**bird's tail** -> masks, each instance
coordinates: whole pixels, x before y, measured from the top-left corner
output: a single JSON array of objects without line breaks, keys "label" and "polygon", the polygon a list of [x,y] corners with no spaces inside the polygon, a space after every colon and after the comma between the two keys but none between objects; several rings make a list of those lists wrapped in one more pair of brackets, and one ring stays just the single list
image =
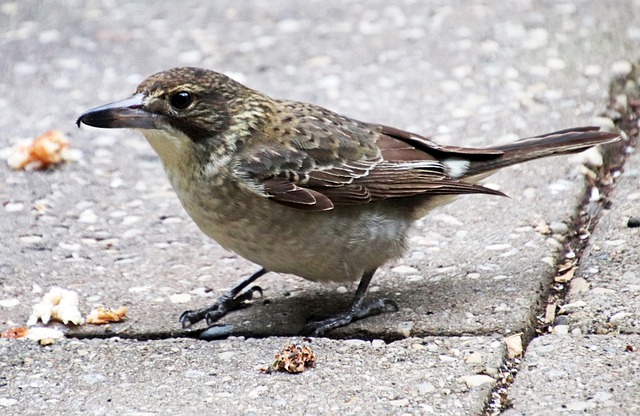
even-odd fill
[{"label": "bird's tail", "polygon": [[549,156],[577,153],[597,145],[616,141],[620,138],[620,134],[600,131],[599,127],[578,127],[520,140],[507,144],[499,145],[488,148],[488,150],[495,150],[504,152],[498,157],[487,160],[471,161],[467,170],[464,174],[464,178],[480,179],[489,175],[498,169],[511,165]]}]

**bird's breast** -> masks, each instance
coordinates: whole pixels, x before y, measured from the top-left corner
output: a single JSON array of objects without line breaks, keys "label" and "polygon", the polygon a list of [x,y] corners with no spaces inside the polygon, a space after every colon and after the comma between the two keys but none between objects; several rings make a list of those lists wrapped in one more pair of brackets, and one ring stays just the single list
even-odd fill
[{"label": "bird's breast", "polygon": [[312,281],[353,281],[359,279],[365,271],[373,270],[392,258],[398,258],[403,252],[406,233],[411,221],[400,213],[396,214],[381,204],[337,207],[332,211],[318,212],[304,211],[281,205],[254,193],[228,178],[209,178],[205,181],[199,180],[185,180],[182,176],[168,175],[185,209],[201,230],[225,248],[271,271],[294,274]]}]

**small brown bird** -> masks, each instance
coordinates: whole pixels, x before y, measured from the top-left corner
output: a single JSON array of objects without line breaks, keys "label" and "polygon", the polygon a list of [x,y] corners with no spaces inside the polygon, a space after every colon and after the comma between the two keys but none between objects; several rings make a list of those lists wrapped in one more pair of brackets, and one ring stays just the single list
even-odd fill
[{"label": "small brown bird", "polygon": [[350,307],[344,312],[320,321],[310,322],[302,332],[316,335],[398,306],[393,300],[385,299],[364,303],[365,294],[376,270],[388,261],[400,257],[405,249],[407,233],[412,223],[434,208],[449,202],[457,195],[475,193],[497,195],[503,194],[475,183],[503,167],[547,156],[578,152],[596,145],[617,140],[618,134],[598,131],[596,127],[575,128],[482,149],[438,145],[422,136],[387,126],[354,120],[314,105],[271,98],[216,72],[197,68],[175,68],[151,76],[141,83],[132,97],[89,110],[80,116],[76,122],[100,128],[130,128],[140,130],[160,157],[170,181],[186,211],[204,233],[224,247],[261,266],[260,270],[223,295],[210,307],[183,313],[179,321],[186,327],[205,319],[209,325],[250,298],[258,286],[242,291],[268,271],[293,274],[314,281],[360,282]]}]

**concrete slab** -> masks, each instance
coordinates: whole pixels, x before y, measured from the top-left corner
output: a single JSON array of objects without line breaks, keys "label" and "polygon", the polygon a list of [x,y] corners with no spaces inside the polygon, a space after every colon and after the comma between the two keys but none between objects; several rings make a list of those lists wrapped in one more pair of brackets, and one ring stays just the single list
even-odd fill
[{"label": "concrete slab", "polygon": [[587,414],[592,415],[636,415],[640,413],[640,398],[637,393],[640,389],[640,359],[638,359],[638,348],[640,337],[636,335],[622,336],[564,336],[551,335],[537,338],[530,343],[520,371],[510,393],[512,409],[503,412],[504,416],[567,415]]},{"label": "concrete slab", "polygon": [[[577,124],[587,124],[603,107],[607,80],[638,46],[633,41],[631,1],[613,9],[592,1],[588,7],[501,2],[500,7],[477,4],[470,8],[454,8],[447,2],[388,4],[384,2],[361,4],[325,3],[304,10],[288,2],[201,5],[187,0],[178,11],[173,5],[132,2],[116,7],[97,4],[57,3],[54,11],[45,2],[24,2],[6,4],[2,10],[4,71],[0,84],[2,112],[2,147],[50,128],[60,128],[85,155],[82,162],[45,173],[12,172],[2,165],[2,203],[24,208],[6,214],[2,226],[2,299],[19,299],[12,309],[0,308],[0,322],[24,322],[34,297],[33,284],[45,289],[57,285],[79,291],[87,300],[86,309],[94,305],[129,306],[131,321],[114,330],[128,336],[180,332],[176,319],[182,310],[202,306],[255,268],[202,237],[182,211],[149,147],[137,134],[74,128],[75,116],[91,106],[128,95],[145,75],[175,65],[200,65],[218,69],[272,95],[315,102],[347,114],[435,135],[438,142],[480,145],[514,139],[506,134],[530,135]],[[396,338],[408,335],[509,332],[526,330],[553,270],[550,264],[558,253],[558,242],[537,233],[532,226],[541,221],[568,222],[584,190],[576,162],[563,158],[515,167],[489,180],[513,198],[467,197],[419,223],[409,256],[379,272],[372,296],[392,296],[403,308],[399,313],[368,320],[334,335]],[[337,288],[312,285],[295,278],[272,276],[261,280],[270,304],[248,309],[227,320],[239,334],[293,334],[311,313],[327,313],[348,303],[351,293],[336,294]],[[190,294],[189,302],[174,305],[169,299],[173,294]]]},{"label": "concrete slab", "polygon": [[[535,339],[528,346],[523,363],[509,394],[511,408],[502,414],[509,416],[557,415],[635,415],[640,413],[640,400],[637,394],[640,389],[638,346],[640,325],[640,311],[639,307],[640,279],[637,274],[640,257],[640,236],[633,224],[640,211],[636,199],[640,198],[639,174],[637,168],[640,156],[629,146],[629,156],[606,204],[607,208],[590,238],[588,247],[581,257],[579,267],[569,285],[569,291],[557,321],[563,320],[568,324],[567,335],[549,335]],[[617,101],[629,105],[625,111],[636,112],[632,105],[640,94],[635,75],[613,86],[612,91]]]},{"label": "concrete slab", "polygon": [[640,228],[629,227],[631,218],[640,218],[640,155],[637,151],[630,156],[610,198],[610,209],[605,213],[591,238],[590,246],[583,256],[578,270],[571,284],[565,307],[569,320],[569,330],[585,334],[590,333],[600,334],[611,333],[640,334]]},{"label": "concrete slab", "polygon": [[[84,155],[80,162],[44,172],[14,172],[0,162],[0,329],[25,324],[33,302],[53,285],[80,292],[84,313],[94,306],[129,306],[128,321],[109,327],[67,327],[67,333],[87,337],[123,336],[140,339],[185,336],[176,321],[181,312],[209,302],[256,268],[202,236],[181,208],[149,146],[137,134],[74,128],[75,117],[87,108],[127,96],[146,75],[169,67],[192,64],[222,71],[270,95],[313,102],[363,120],[376,121],[425,134],[442,143],[478,146],[588,123],[605,108],[609,77],[629,70],[640,51],[639,1],[555,3],[507,1],[458,5],[445,0],[385,2],[309,1],[303,6],[287,1],[215,2],[184,1],[180,3],[131,1],[124,3],[26,0],[0,3],[0,149],[53,128],[61,129]],[[372,318],[333,332],[332,336],[394,339],[438,334],[447,338],[429,338],[423,350],[411,339],[376,348],[353,341],[315,340],[321,359],[317,368],[298,376],[257,374],[286,341],[279,338],[201,342],[183,339],[144,342],[133,340],[66,340],[45,349],[23,341],[0,341],[0,406],[10,414],[40,414],[43,407],[67,414],[203,413],[242,405],[246,413],[263,414],[304,409],[310,414],[359,413],[364,409],[386,414],[482,414],[489,385],[469,390],[459,377],[494,369],[501,353],[495,334],[532,331],[542,294],[551,280],[561,237],[538,234],[536,224],[555,222],[569,223],[586,189],[576,158],[559,158],[512,168],[488,180],[509,195],[511,199],[468,196],[419,222],[407,257],[379,271],[370,296],[390,296],[401,304],[400,312]],[[290,276],[269,275],[260,280],[268,303],[258,299],[252,307],[224,318],[231,335],[276,336],[296,333],[308,316],[336,311],[348,303],[352,294],[337,286],[315,285]],[[616,346],[610,361],[620,365],[620,375],[636,369],[617,354],[629,338],[586,338],[597,351],[570,355],[584,339],[544,337],[533,342],[531,360],[547,342],[571,346],[559,355],[573,361],[561,360],[570,380],[592,361],[607,356],[603,342]],[[636,311],[622,300],[634,290],[624,265],[612,270],[616,294],[606,320],[623,311],[621,330],[634,333]],[[525,396],[521,387],[536,368],[529,366],[512,394],[516,411],[537,410],[544,397]],[[481,350],[482,365],[464,364],[464,355]],[[614,394],[614,398],[634,410],[636,396]],[[348,388],[348,397],[336,391],[336,385]],[[554,387],[541,381],[541,393]],[[601,241],[632,239],[603,236]],[[576,395],[578,403],[596,400]],[[460,334],[481,335],[461,340]]]},{"label": "concrete slab", "polygon": [[0,372],[3,386],[0,390],[0,410],[3,414],[128,415],[180,415],[210,413],[259,415],[270,414],[339,414],[343,415],[376,414],[394,415],[419,414],[480,415],[492,384],[488,383],[470,388],[461,377],[478,375],[488,368],[499,366],[503,348],[500,342],[487,337],[408,339],[388,345],[379,340],[374,342],[316,339],[309,345],[317,355],[317,365],[298,374],[280,373],[263,374],[259,370],[272,364],[274,355],[291,342],[300,343],[300,338],[288,339],[274,337],[267,339],[233,339],[211,342],[182,339],[142,342],[118,339],[100,340],[65,340],[48,347],[21,340],[0,340]]}]

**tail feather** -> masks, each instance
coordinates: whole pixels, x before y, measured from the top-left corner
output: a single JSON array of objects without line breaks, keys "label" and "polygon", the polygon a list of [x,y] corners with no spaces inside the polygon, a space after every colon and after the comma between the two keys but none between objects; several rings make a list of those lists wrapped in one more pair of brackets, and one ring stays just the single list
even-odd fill
[{"label": "tail feather", "polygon": [[558,131],[543,135],[527,138],[506,144],[490,147],[489,150],[496,150],[504,152],[501,156],[491,160],[471,161],[468,169],[465,173],[464,178],[480,176],[486,177],[498,169],[508,166],[548,156],[577,153],[597,145],[616,141],[620,138],[619,134],[600,131],[599,127],[581,127]]}]

